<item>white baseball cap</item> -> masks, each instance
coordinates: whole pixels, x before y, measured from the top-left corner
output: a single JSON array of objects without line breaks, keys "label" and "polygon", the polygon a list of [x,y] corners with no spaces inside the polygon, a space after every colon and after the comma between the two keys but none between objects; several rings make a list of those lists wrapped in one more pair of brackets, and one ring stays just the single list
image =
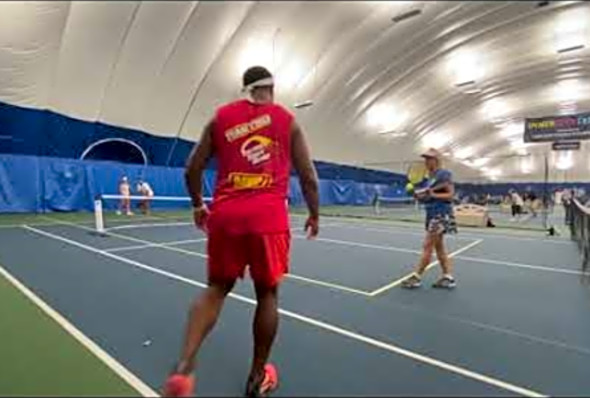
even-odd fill
[{"label": "white baseball cap", "polygon": [[439,159],[442,157],[441,153],[437,150],[433,148],[430,148],[419,156],[426,158],[432,158]]}]

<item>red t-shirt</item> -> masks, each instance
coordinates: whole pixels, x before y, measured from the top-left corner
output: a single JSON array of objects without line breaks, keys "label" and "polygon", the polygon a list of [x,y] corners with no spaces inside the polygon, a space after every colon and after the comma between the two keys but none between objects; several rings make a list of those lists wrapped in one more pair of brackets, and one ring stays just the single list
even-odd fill
[{"label": "red t-shirt", "polygon": [[239,100],[221,107],[216,112],[212,137],[214,152],[218,162],[217,179],[208,227],[212,230],[219,229],[236,234],[285,232],[289,230],[289,225],[287,200],[291,162],[290,155],[290,132],[293,115],[281,106],[276,104],[256,104],[246,100]]}]

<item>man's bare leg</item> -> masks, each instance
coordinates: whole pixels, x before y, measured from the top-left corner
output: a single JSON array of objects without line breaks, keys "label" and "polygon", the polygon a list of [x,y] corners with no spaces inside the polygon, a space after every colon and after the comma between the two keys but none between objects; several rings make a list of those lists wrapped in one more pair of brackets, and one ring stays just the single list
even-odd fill
[{"label": "man's bare leg", "polygon": [[175,370],[176,373],[187,374],[192,373],[195,367],[195,358],[202,343],[214,326],[218,318],[227,295],[233,288],[235,281],[221,284],[211,284],[205,291],[193,304],[189,312],[189,317],[186,329],[185,339],[180,360]]},{"label": "man's bare leg", "polygon": [[253,323],[254,347],[254,353],[250,373],[248,378],[247,393],[250,394],[253,388],[260,384],[264,376],[264,368],[270,355],[271,350],[278,328],[279,319],[278,308],[278,287],[267,287],[257,284],[255,286],[257,301],[257,305]]}]

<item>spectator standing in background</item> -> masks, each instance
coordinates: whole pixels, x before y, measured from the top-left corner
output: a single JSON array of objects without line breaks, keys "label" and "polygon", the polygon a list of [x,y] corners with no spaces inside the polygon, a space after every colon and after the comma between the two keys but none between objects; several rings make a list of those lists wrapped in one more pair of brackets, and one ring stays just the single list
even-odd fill
[{"label": "spectator standing in background", "polygon": [[137,190],[140,195],[144,197],[140,202],[139,206],[143,215],[150,215],[150,208],[151,198],[155,195],[150,185],[144,180],[139,180],[137,187]]},{"label": "spectator standing in background", "polygon": [[117,210],[117,214],[120,215],[124,212],[128,216],[134,215],[131,211],[130,200],[130,191],[131,191],[129,182],[127,177],[123,176],[119,183],[119,193],[122,197],[119,204],[119,209]]},{"label": "spectator standing in background", "polygon": [[511,203],[512,213],[512,217],[511,221],[515,221],[519,219],[523,211],[523,208],[524,202],[521,196],[513,189],[509,190]]}]

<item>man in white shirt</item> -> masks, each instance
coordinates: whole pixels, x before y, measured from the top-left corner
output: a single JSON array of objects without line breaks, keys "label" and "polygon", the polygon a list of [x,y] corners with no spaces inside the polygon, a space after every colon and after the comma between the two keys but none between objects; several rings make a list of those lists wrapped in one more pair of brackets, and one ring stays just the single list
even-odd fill
[{"label": "man in white shirt", "polygon": [[139,205],[141,210],[144,215],[149,215],[150,211],[150,206],[151,198],[155,195],[150,185],[145,180],[140,180],[138,183],[137,188],[139,195],[144,196]]}]

